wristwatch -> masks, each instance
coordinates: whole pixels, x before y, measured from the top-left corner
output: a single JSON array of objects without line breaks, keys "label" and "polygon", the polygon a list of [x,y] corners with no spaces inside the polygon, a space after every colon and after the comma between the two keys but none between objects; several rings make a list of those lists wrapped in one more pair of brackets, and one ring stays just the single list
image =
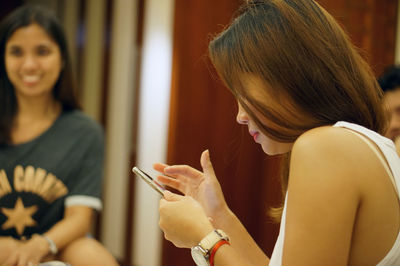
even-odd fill
[{"label": "wristwatch", "polygon": [[218,229],[217,229],[215,230],[214,230],[202,239],[199,244],[191,248],[191,254],[193,259],[197,266],[209,266],[210,264],[210,257],[212,249],[214,252],[214,254],[216,250],[213,250],[214,246],[221,241],[225,241],[224,242],[229,244],[229,238],[222,230]]}]

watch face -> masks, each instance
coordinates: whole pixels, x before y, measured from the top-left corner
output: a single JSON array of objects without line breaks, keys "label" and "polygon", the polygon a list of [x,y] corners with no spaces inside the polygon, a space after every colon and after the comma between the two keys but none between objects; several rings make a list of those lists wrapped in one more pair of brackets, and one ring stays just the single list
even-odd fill
[{"label": "watch face", "polygon": [[196,246],[191,249],[191,254],[193,259],[197,266],[209,266],[209,264],[205,257],[204,258],[203,252],[199,249],[200,248]]}]

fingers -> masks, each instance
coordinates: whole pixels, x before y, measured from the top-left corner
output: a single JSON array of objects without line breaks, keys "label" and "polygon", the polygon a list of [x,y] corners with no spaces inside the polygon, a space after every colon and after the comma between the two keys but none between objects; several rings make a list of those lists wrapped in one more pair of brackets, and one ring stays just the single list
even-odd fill
[{"label": "fingers", "polygon": [[164,173],[164,168],[168,167],[168,165],[160,163],[156,163],[154,164],[153,165],[153,169],[161,173]]},{"label": "fingers", "polygon": [[164,194],[164,199],[167,201],[178,201],[183,199],[185,197],[171,192],[167,190],[165,190],[163,196]]},{"label": "fingers", "polygon": [[[194,168],[187,165],[176,165],[170,166],[165,164],[159,163],[155,163],[154,165],[153,163],[153,168],[157,171],[164,174],[165,175],[173,178],[188,177],[194,178],[202,176],[202,172]],[[209,152],[210,151],[206,150],[202,153],[201,158],[201,164],[204,172],[206,171],[211,174],[215,174],[210,160]]]},{"label": "fingers", "polygon": [[189,166],[185,165],[175,165],[171,166],[166,164],[160,163],[157,163],[153,164],[153,169],[163,174],[171,177],[186,176],[196,176],[200,174],[201,174],[201,172]]},{"label": "fingers", "polygon": [[157,175],[157,181],[158,181],[164,185],[165,185],[172,188],[177,190],[183,193],[181,186],[181,182],[178,180],[177,179],[166,176],[159,175],[158,177]]},{"label": "fingers", "polygon": [[215,173],[210,159],[209,150],[206,150],[202,153],[201,157],[200,162],[203,169],[204,174],[207,176],[215,176]]},{"label": "fingers", "polygon": [[187,165],[177,165],[169,166],[164,164],[158,163],[157,163],[153,165],[153,168],[163,174],[162,178],[167,182],[168,182],[167,178],[171,178],[169,180],[177,179],[178,180],[183,180],[187,178],[191,179],[195,179],[201,176],[202,176],[202,172],[199,171]]},{"label": "fingers", "polygon": [[188,177],[195,178],[201,176],[202,173],[199,171],[189,166],[185,165],[175,165],[173,166],[169,166],[164,168],[164,174],[168,175],[168,176],[177,178],[182,177]]}]

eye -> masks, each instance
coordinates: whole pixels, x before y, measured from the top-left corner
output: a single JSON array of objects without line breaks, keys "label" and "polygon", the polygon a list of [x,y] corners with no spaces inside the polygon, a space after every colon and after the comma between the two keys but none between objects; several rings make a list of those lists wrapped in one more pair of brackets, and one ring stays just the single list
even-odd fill
[{"label": "eye", "polygon": [[44,46],[40,46],[36,49],[38,50],[36,51],[38,55],[43,56],[49,55],[51,51],[48,47]]},{"label": "eye", "polygon": [[8,54],[14,56],[18,57],[23,55],[23,52],[21,48],[19,47],[14,46],[8,49]]}]

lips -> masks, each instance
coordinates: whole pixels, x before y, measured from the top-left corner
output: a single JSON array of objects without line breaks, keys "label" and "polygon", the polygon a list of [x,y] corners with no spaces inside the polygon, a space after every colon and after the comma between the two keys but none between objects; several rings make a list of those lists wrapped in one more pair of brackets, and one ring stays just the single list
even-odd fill
[{"label": "lips", "polygon": [[256,131],[250,131],[250,135],[253,137],[254,141],[256,141],[258,136],[259,136],[259,133]]},{"label": "lips", "polygon": [[22,80],[26,85],[30,86],[34,85],[39,82],[40,78],[38,75],[34,75],[30,76],[24,76],[23,75]]},{"label": "lips", "polygon": [[33,76],[25,76],[23,77],[23,81],[26,82],[30,83],[37,82],[39,80],[39,76],[35,76],[37,75]]}]

